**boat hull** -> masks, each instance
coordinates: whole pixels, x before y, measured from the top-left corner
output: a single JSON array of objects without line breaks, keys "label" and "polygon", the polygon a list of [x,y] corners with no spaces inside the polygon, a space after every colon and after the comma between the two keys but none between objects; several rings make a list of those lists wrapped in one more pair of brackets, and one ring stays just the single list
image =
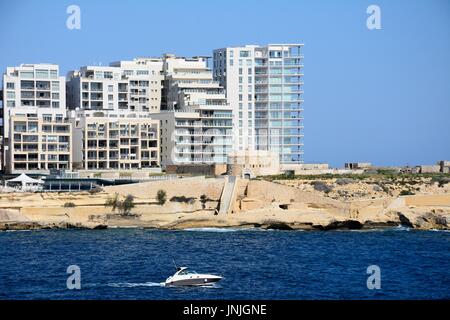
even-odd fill
[{"label": "boat hull", "polygon": [[209,277],[207,278],[190,278],[184,279],[170,280],[165,282],[166,286],[200,286],[211,285],[221,280],[223,278],[219,277]]}]

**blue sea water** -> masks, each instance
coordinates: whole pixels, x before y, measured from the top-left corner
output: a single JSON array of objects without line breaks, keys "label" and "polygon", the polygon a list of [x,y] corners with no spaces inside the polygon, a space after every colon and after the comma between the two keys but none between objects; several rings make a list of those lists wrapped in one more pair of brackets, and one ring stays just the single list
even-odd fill
[{"label": "blue sea water", "polygon": [[[379,231],[338,231],[326,232],[196,229],[180,231],[163,231],[139,229],[15,231],[0,233],[0,299],[450,299],[450,233],[437,231],[414,231],[402,228]],[[217,286],[210,288],[205,287],[173,288],[160,285],[174,270],[172,259],[179,265],[188,266],[197,272],[221,274],[225,277]],[[81,270],[81,290],[68,290],[66,286],[68,265],[78,265]],[[378,265],[381,270],[381,290],[368,290],[366,283],[368,276],[367,267],[371,265]]]}]

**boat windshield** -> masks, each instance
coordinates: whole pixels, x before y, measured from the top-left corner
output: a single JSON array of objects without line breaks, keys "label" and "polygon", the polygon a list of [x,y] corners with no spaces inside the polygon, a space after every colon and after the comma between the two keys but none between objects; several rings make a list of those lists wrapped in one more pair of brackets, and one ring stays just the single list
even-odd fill
[{"label": "boat windshield", "polygon": [[177,274],[180,275],[184,275],[193,274],[197,274],[197,272],[188,270],[187,271],[186,269],[181,271]]}]

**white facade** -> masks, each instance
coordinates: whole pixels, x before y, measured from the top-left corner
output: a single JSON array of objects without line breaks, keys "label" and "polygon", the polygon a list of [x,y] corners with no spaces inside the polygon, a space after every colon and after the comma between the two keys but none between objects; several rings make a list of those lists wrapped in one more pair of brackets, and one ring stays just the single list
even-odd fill
[{"label": "white facade", "polygon": [[74,130],[74,144],[76,149],[81,151],[74,158],[74,162],[77,168],[88,170],[131,170],[160,167],[159,142],[159,121],[151,117],[155,112],[159,112],[161,103],[162,59],[139,58],[132,61],[122,61],[111,63],[111,66],[88,66],[69,73],[67,81],[67,93],[68,105],[72,111],[70,115]]},{"label": "white facade", "polygon": [[232,109],[227,103],[223,89],[213,78],[211,70],[207,67],[207,58],[203,57],[185,58],[172,55],[165,55],[163,68],[165,78],[164,82],[163,111],[154,117],[161,120],[161,163],[163,167],[174,164],[226,164],[228,154],[232,149]]},{"label": "white facade", "polygon": [[71,169],[71,128],[67,121],[65,93],[65,78],[59,76],[59,66],[52,64],[23,64],[18,67],[8,67],[3,77],[3,113],[2,132],[4,136],[4,162],[6,171],[10,173],[29,172],[47,172],[51,169]]},{"label": "white facade", "polygon": [[72,71],[68,73],[67,80],[67,104],[70,109],[98,110],[119,111],[142,112],[152,113],[159,112],[161,103],[162,73],[162,59],[140,58],[132,61],[121,61],[111,63],[111,66],[87,66],[83,67],[78,71]]},{"label": "white facade", "polygon": [[162,82],[163,80],[162,68],[163,64],[162,59],[156,58],[138,58],[131,61],[120,61],[111,63],[110,66],[119,67],[122,71],[122,77],[129,79],[129,110],[132,111],[156,113],[160,111],[161,101]]},{"label": "white facade", "polygon": [[74,134],[74,149],[78,151],[74,155],[74,167],[80,169],[101,171],[108,170],[130,170],[147,169],[160,167],[159,140],[159,121],[151,118],[149,113],[115,112],[84,110],[71,111],[71,118]]},{"label": "white facade", "polygon": [[259,46],[249,45],[241,47],[231,47],[214,50],[214,79],[220,82],[225,88],[228,101],[233,108],[234,117],[233,126],[235,142],[235,150],[270,150],[279,154],[281,163],[292,164],[303,163],[303,65],[302,44],[270,44],[266,46]]}]

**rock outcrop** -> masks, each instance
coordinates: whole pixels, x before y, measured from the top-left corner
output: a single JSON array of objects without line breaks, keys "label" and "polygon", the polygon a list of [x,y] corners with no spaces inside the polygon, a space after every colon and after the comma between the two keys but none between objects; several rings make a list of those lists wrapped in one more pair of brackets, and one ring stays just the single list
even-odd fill
[{"label": "rock outcrop", "polygon": [[[254,180],[238,180],[236,199],[232,209],[233,214],[217,214],[219,201],[224,184],[224,179],[189,178],[171,181],[159,181],[121,186],[105,187],[102,192],[91,194],[87,192],[73,193],[44,193],[0,194],[0,230],[30,230],[44,228],[78,228],[101,229],[109,227],[129,227],[133,226],[146,228],[177,229],[207,227],[258,227],[266,229],[289,230],[355,230],[392,227],[402,225],[421,230],[450,230],[450,191],[447,187],[427,186],[427,193],[407,196],[391,196],[381,195],[379,189],[369,196],[351,199],[347,196],[336,199],[321,191],[314,190],[313,186],[299,185],[297,181],[280,183]],[[121,198],[129,194],[133,195],[135,203],[132,213],[125,216],[111,212],[111,208],[105,206],[105,202],[110,195],[118,192]],[[342,179],[335,182],[328,181],[327,185],[335,185],[341,192],[347,190],[347,194],[355,189],[355,183],[366,192],[373,189],[371,182],[363,187],[351,179]],[[168,200],[164,205],[159,205],[154,197],[159,189],[166,190]],[[436,192],[430,192],[431,188],[438,188]],[[199,201],[206,196],[207,202]],[[66,203],[74,204],[69,207]]]}]

